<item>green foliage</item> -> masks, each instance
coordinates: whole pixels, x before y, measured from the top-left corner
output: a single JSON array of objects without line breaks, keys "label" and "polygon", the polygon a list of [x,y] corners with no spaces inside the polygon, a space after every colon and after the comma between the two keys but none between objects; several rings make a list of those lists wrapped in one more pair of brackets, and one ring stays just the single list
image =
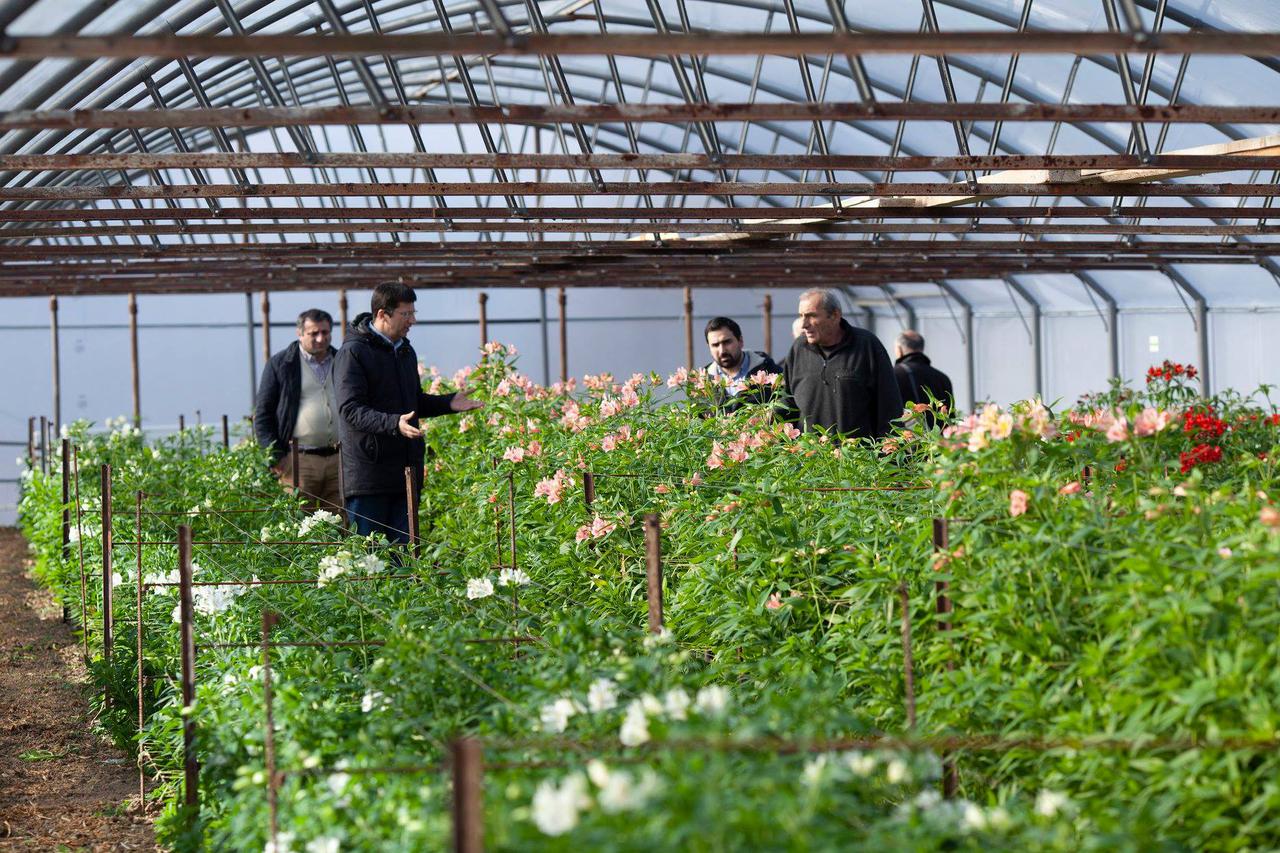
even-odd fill
[{"label": "green foliage", "polygon": [[[1232,394],[1201,401],[1181,375],[1160,376],[1140,392],[1118,386],[1055,418],[1036,401],[982,412],[940,433],[915,413],[881,446],[790,433],[763,404],[706,418],[719,392],[697,377],[588,377],[581,393],[539,387],[515,373],[510,354],[495,346],[466,379],[485,409],[427,423],[428,456],[418,559],[311,518],[272,479],[265,454],[249,442],[224,450],[200,429],[149,445],[125,426],[95,437],[77,425],[82,517],[68,558],[61,552],[59,478],[28,474],[20,513],[43,579],[79,619],[83,546],[92,673],[109,697],[100,719],[117,740],[143,755],[167,805],[158,830],[174,848],[255,849],[269,841],[261,611],[282,613],[274,642],[350,644],[274,648],[270,656],[281,849],[441,849],[450,843],[448,741],[466,733],[485,742],[485,838],[496,849],[1248,849],[1280,846],[1280,770],[1274,749],[1280,693],[1276,478],[1279,419]],[[149,585],[142,602],[145,728],[137,732],[137,541],[174,541],[178,523],[191,523],[197,540],[245,543],[195,546],[196,582],[303,581],[201,589],[196,725],[202,802],[198,818],[181,808],[182,730],[175,588]],[[116,643],[109,663],[101,656],[102,568],[98,465],[113,464]],[[666,636],[646,635],[644,515],[662,522]],[[907,728],[900,587],[908,592],[918,725]],[[143,546],[140,571],[150,585],[176,569],[176,547]],[[959,770],[960,799],[939,801],[937,743]],[[931,533],[933,518],[951,518],[949,544],[935,553]],[[940,581],[949,584],[951,631],[938,615]],[[529,583],[510,584],[512,497],[516,564]],[[585,503],[585,473],[594,474],[595,501]],[[135,492],[147,494],[141,523],[133,512]]]}]

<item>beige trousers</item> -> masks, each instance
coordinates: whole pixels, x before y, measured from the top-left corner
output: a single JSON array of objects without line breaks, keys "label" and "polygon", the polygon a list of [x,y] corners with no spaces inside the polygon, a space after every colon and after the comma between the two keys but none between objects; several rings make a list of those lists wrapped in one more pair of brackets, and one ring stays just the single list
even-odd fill
[{"label": "beige trousers", "polygon": [[[341,515],[343,511],[343,499],[339,487],[339,471],[340,457],[337,453],[327,456],[299,453],[299,492],[305,507],[310,513],[322,508]],[[287,489],[292,490],[293,478],[290,454],[286,453],[280,462],[277,470],[281,484]]]}]

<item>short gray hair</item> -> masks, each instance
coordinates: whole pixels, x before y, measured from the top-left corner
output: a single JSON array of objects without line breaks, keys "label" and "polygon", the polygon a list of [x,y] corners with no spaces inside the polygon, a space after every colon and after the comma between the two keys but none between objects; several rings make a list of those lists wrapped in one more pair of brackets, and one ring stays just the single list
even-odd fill
[{"label": "short gray hair", "polygon": [[925,341],[922,335],[916,331],[912,330],[904,330],[896,339],[897,344],[905,351],[910,352],[923,352],[925,345]]},{"label": "short gray hair", "polygon": [[820,305],[827,314],[836,313],[843,313],[838,295],[834,290],[823,288],[815,288],[803,292],[800,296],[801,301],[807,298],[813,297],[817,297]]},{"label": "short gray hair", "polygon": [[304,311],[299,314],[297,320],[297,328],[300,332],[304,328],[305,323],[309,321],[318,324],[326,324],[332,327],[333,323],[332,315],[322,309],[312,308]]}]

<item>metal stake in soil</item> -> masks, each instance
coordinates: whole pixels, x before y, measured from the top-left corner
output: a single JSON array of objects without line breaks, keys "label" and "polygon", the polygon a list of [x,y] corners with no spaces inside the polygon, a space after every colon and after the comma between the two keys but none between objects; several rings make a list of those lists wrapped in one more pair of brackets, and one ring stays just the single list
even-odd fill
[{"label": "metal stake in soil", "polygon": [[298,494],[300,487],[299,454],[299,446],[296,438],[291,438],[289,446],[290,459],[291,479],[292,488],[295,495]]},{"label": "metal stake in soil", "polygon": [[191,555],[191,526],[181,524],[178,529],[180,616],[182,681],[184,781],[184,804],[190,808],[193,821],[199,810],[199,767],[195,752],[195,720],[193,715],[196,698],[196,657],[193,626],[192,568]]},{"label": "metal stake in soil", "polygon": [[278,614],[264,609],[261,616],[262,659],[264,687],[265,726],[264,733],[264,753],[266,769],[270,836],[273,848],[278,849],[277,837],[278,829],[278,790],[279,778],[276,770],[273,707],[273,693],[270,663],[270,632],[279,619]]},{"label": "metal stake in soil", "polygon": [[457,853],[481,853],[484,847],[483,818],[483,751],[480,741],[469,738],[458,738],[451,742],[450,747],[453,782],[453,804],[454,848]]},{"label": "metal stake in soil", "polygon": [[416,559],[419,555],[419,539],[417,494],[413,469],[410,465],[404,468],[405,474],[407,518],[410,552]]},{"label": "metal stake in soil", "polygon": [[484,292],[478,293],[478,306],[479,324],[480,344],[482,348],[488,341],[488,328],[487,307],[488,295]]},{"label": "metal stake in soil", "polygon": [[[104,463],[101,467],[102,572],[103,594],[103,660],[108,663],[111,661],[113,625],[112,598],[112,576],[113,572],[112,559],[112,480],[111,465]],[[106,696],[109,705],[110,697],[108,689]]]},{"label": "metal stake in soil", "polygon": [[[952,623],[949,617],[952,612],[952,602],[948,595],[949,581],[939,580],[935,584],[937,592],[936,612],[939,617],[938,628],[949,636],[952,629]],[[943,793],[946,798],[953,798],[958,790],[958,771],[954,760],[944,753],[942,758],[943,768]],[[949,519],[935,518],[933,522],[933,546],[936,553],[947,554],[949,547]],[[946,666],[948,671],[955,670],[955,662],[949,654]]]},{"label": "metal stake in soil", "polygon": [[142,738],[145,721],[144,712],[144,663],[143,610],[144,587],[143,574],[143,537],[142,520],[144,493],[140,490],[135,493],[136,504],[135,510],[136,598],[136,647],[137,669],[136,677],[137,703],[139,809],[145,805],[145,792],[144,751],[142,747]]},{"label": "metal stake in soil", "polygon": [[83,535],[83,510],[80,498],[79,482],[78,447],[73,447],[74,483],[76,510],[77,538],[82,612],[81,628],[83,643],[84,660],[87,666],[89,660],[89,627],[87,609],[87,581],[85,569]]},{"label": "metal stake in soil", "polygon": [[901,628],[904,659],[904,684],[906,717],[909,730],[914,731],[916,724],[916,706],[911,628],[910,600],[908,586],[904,580],[899,587],[899,596],[901,608]]},{"label": "metal stake in soil", "polygon": [[584,473],[583,479],[584,489],[584,500],[587,511],[591,513],[595,497],[595,479],[593,473],[589,471]]},{"label": "metal stake in soil", "polygon": [[663,608],[660,522],[657,514],[645,514],[644,521],[647,579],[648,623],[649,632],[660,635],[663,629]]},{"label": "metal stake in soil", "polygon": [[768,353],[773,353],[772,338],[772,309],[773,307],[771,295],[766,293],[763,298],[763,341],[764,351]]},{"label": "metal stake in soil", "polygon": [[229,449],[229,422],[227,414],[223,414],[221,417],[222,439],[223,449]]}]

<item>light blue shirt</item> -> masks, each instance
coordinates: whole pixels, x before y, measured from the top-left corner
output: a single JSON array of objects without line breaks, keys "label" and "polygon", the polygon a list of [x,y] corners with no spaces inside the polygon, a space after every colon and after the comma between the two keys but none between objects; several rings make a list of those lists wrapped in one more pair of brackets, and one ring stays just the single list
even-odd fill
[{"label": "light blue shirt", "polygon": [[400,346],[404,343],[404,337],[394,342],[389,338],[378,330],[371,320],[369,327],[372,331],[384,340],[393,346],[393,351],[398,350]]}]

